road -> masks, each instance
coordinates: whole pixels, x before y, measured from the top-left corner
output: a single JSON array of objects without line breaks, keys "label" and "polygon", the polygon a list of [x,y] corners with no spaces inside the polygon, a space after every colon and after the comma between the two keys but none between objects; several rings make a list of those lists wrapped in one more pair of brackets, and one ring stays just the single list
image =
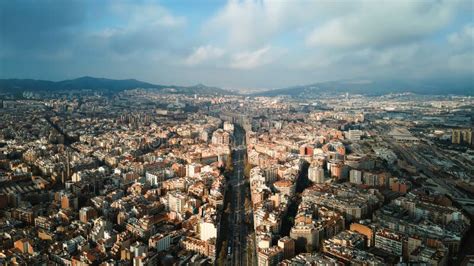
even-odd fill
[{"label": "road", "polygon": [[245,131],[237,125],[234,134],[235,140],[233,144],[234,149],[232,153],[233,169],[230,180],[230,185],[232,186],[231,207],[231,215],[229,215],[229,232],[222,232],[229,234],[227,252],[228,252],[227,261],[227,265],[247,265],[247,239],[248,234],[246,222],[245,198],[248,188],[248,184],[245,179],[244,174],[244,159],[246,151],[245,146]]}]

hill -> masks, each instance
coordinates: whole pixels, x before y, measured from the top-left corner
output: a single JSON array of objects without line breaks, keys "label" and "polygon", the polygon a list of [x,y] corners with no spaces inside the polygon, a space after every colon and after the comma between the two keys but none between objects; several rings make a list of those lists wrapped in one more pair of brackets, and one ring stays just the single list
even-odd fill
[{"label": "hill", "polygon": [[295,86],[279,89],[265,91],[252,94],[252,96],[273,96],[284,95],[301,98],[307,98],[316,97],[327,94],[339,94],[343,93],[360,94],[371,96],[375,96],[393,93],[400,93],[409,92],[418,94],[441,95],[447,95],[451,94],[458,95],[474,95],[474,89],[473,78],[466,78],[447,79],[417,80],[367,80],[363,79],[357,80],[344,80],[323,82],[306,85]]},{"label": "hill", "polygon": [[40,92],[51,92],[73,90],[93,90],[110,93],[139,88],[156,89],[169,93],[198,94],[207,94],[222,95],[233,94],[233,93],[219,88],[206,86],[201,84],[193,86],[158,85],[141,81],[134,79],[128,79],[120,80],[101,78],[90,77],[86,76],[80,78],[68,80],[58,81],[57,82],[45,80],[21,79],[0,79],[0,92],[7,93],[21,93],[25,91]]}]

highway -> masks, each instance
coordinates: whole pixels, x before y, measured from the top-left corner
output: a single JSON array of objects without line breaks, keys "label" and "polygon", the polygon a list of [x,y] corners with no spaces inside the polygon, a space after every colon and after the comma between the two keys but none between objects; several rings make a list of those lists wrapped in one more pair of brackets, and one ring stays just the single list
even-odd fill
[{"label": "highway", "polygon": [[235,133],[235,140],[233,144],[234,147],[232,152],[233,170],[230,180],[230,186],[232,186],[231,207],[231,215],[229,215],[229,232],[221,232],[224,234],[229,234],[227,252],[227,265],[247,265],[247,235],[248,235],[246,222],[245,221],[245,200],[248,183],[246,181],[244,175],[244,159],[246,151],[245,144],[245,132],[240,127],[236,127]]}]

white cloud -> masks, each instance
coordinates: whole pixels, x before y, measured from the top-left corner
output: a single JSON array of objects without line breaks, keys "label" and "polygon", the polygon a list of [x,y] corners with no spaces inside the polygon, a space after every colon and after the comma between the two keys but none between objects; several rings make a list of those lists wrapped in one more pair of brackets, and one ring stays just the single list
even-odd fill
[{"label": "white cloud", "polygon": [[292,31],[298,31],[307,27],[307,23],[324,17],[330,14],[339,12],[342,10],[350,9],[352,3],[346,3],[322,0],[323,1],[292,1],[270,0],[231,0],[203,25],[203,32],[209,37],[216,36],[223,37],[226,45],[240,49],[255,49],[264,45],[282,33]]},{"label": "white cloud", "polygon": [[141,4],[136,4],[118,1],[113,3],[110,7],[111,12],[125,20],[127,28],[133,28],[146,26],[147,27],[178,27],[186,25],[186,18],[181,16],[177,16],[173,14],[167,9],[159,4],[150,2]]},{"label": "white cloud", "polygon": [[455,71],[468,71],[472,72],[474,69],[474,24],[468,24],[463,27],[461,31],[450,34],[447,39],[451,49],[452,49],[454,54],[452,54],[448,60],[448,67]]},{"label": "white cloud", "polygon": [[[409,0],[376,2],[372,0],[352,1],[313,1],[231,0],[203,25],[205,42],[219,43],[225,50],[227,55],[219,58],[222,67],[228,60],[228,66],[235,69],[251,69],[268,70],[285,69],[300,73],[304,72],[311,73],[306,78],[307,82],[320,77],[328,78],[332,76],[349,77],[371,73],[384,74],[410,74],[414,71],[418,73],[435,69],[431,64],[448,62],[450,48],[443,51],[430,40],[449,26],[459,12],[465,8],[467,1],[413,1]],[[275,60],[275,47],[283,47],[287,51],[280,60]],[[433,53],[426,49],[434,49],[440,54],[433,58]],[[455,65],[461,64],[457,58]]]},{"label": "white cloud", "polygon": [[261,39],[267,39],[275,28],[275,21],[269,21],[267,13],[267,1],[229,1],[226,6],[222,9],[212,18],[205,24],[204,29],[207,34],[213,35],[220,32],[219,36],[225,36],[227,39],[227,45],[241,47],[258,45]]},{"label": "white cloud", "polygon": [[271,42],[285,34],[296,35],[299,40],[313,46],[350,47],[368,45],[373,46],[399,44],[423,38],[447,25],[453,18],[458,10],[466,5],[465,1],[414,1],[408,0],[375,2],[371,0],[353,1],[327,1],[323,0],[315,1],[247,0],[231,0],[203,25],[203,30],[208,38],[223,38],[225,45],[239,49],[255,49]]},{"label": "white cloud", "polygon": [[439,30],[448,24],[454,16],[456,4],[448,2],[404,1],[389,1],[383,2],[364,1],[354,10],[332,19],[324,23],[320,26],[316,26],[306,39],[307,44],[311,46],[336,48],[359,47],[367,46],[372,47],[398,45],[402,43],[407,43],[419,40]]},{"label": "white cloud", "polygon": [[195,51],[185,59],[185,64],[191,66],[200,64],[208,61],[211,60],[217,59],[221,57],[225,54],[224,50],[218,47],[215,47],[211,45],[207,45],[205,46],[201,46],[193,50]]},{"label": "white cloud", "polygon": [[[4,14],[10,15],[7,26],[2,28],[5,41],[1,43],[0,56],[5,63],[3,77],[29,75],[40,70],[58,79],[65,73],[70,77],[87,73],[113,77],[134,77],[158,83],[193,84],[200,82],[220,86],[236,86],[280,87],[334,79],[351,78],[359,76],[404,78],[409,76],[432,77],[443,75],[472,74],[474,69],[472,1],[442,0],[431,1],[393,0],[384,1],[362,0],[358,1],[308,0],[299,1],[287,0],[231,0],[219,7],[216,13],[204,19],[209,10],[180,8],[174,13],[175,5],[148,1],[121,1],[104,4],[89,2],[82,7],[72,8],[68,5],[53,11],[62,15],[61,23],[69,26],[48,25],[59,23],[39,16],[34,12],[44,13],[49,9],[24,6],[24,12],[30,16],[19,16],[15,9]],[[463,28],[458,26],[461,21],[471,22]],[[190,15],[192,11],[198,12],[200,16]],[[33,78],[47,78],[38,75]]]},{"label": "white cloud", "polygon": [[464,73],[467,72],[473,74],[474,64],[474,55],[471,51],[471,53],[452,55],[448,60],[448,66],[451,70]]},{"label": "white cloud", "polygon": [[175,15],[169,10],[159,4],[150,2],[137,4],[118,1],[120,2],[113,2],[107,9],[109,19],[117,22],[109,23],[101,22],[105,25],[84,33],[82,37],[89,44],[86,46],[91,46],[91,50],[102,50],[108,53],[109,56],[124,62],[138,58],[145,58],[152,61],[162,61],[181,46],[184,46],[181,33],[185,30],[186,22],[185,17]]},{"label": "white cloud", "polygon": [[461,31],[453,33],[448,36],[448,41],[454,49],[459,50],[473,49],[474,45],[474,24],[467,24],[469,25],[465,25]]},{"label": "white cloud", "polygon": [[241,52],[236,54],[232,56],[232,59],[230,65],[231,68],[242,69],[251,69],[259,67],[269,63],[273,60],[270,55],[271,48],[267,46],[257,50],[251,51]]}]

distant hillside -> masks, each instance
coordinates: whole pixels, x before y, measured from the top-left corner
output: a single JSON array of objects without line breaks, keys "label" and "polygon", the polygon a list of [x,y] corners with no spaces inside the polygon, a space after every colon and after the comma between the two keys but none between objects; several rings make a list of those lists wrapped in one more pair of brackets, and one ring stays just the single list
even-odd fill
[{"label": "distant hillside", "polygon": [[[251,96],[270,96],[287,95],[292,97],[307,98],[312,98],[327,94],[340,94],[344,93],[359,94],[374,96],[392,93],[397,93],[410,92],[418,94],[445,95],[451,94],[458,95],[474,95],[474,79],[470,77],[465,78],[437,79],[420,81],[406,80],[344,80],[314,83],[314,84],[294,86],[286,88],[262,91],[248,95]],[[0,93],[20,94],[26,91],[37,92],[52,92],[74,90],[93,90],[106,93],[114,93],[126,90],[140,88],[156,89],[165,93],[188,94],[225,95],[234,95],[237,93],[215,87],[211,87],[200,84],[192,86],[160,85],[144,82],[133,79],[118,80],[102,78],[86,77],[55,82],[54,81],[25,79],[0,79]]]},{"label": "distant hillside", "polygon": [[251,95],[254,96],[270,96],[287,95],[293,97],[298,97],[302,98],[315,97],[326,94],[336,94],[343,93],[360,94],[374,96],[392,93],[397,93],[410,92],[418,94],[443,95],[453,94],[456,95],[474,95],[474,86],[472,78],[444,79],[439,79],[433,80],[418,81],[408,80],[404,81],[396,80],[345,80],[325,82],[316,83],[308,85],[295,86],[291,87],[260,92]]},{"label": "distant hillside", "polygon": [[230,91],[226,90],[216,87],[212,87],[206,86],[202,84],[197,84],[197,85],[182,87],[184,86],[163,86],[162,90],[165,92],[170,93],[191,94],[197,94],[216,95],[235,95],[235,93]]},{"label": "distant hillside", "polygon": [[193,86],[177,86],[173,85],[169,86],[163,85],[158,85],[140,81],[133,79],[119,80],[89,77],[85,76],[80,78],[55,82],[54,81],[25,79],[0,79],[0,92],[15,93],[21,93],[25,91],[42,92],[53,91],[80,90],[94,90],[104,92],[117,92],[125,90],[140,88],[146,88],[163,90],[163,92],[172,93],[195,94],[206,94],[223,95],[232,94],[234,93],[215,87],[208,87],[201,84]]}]

